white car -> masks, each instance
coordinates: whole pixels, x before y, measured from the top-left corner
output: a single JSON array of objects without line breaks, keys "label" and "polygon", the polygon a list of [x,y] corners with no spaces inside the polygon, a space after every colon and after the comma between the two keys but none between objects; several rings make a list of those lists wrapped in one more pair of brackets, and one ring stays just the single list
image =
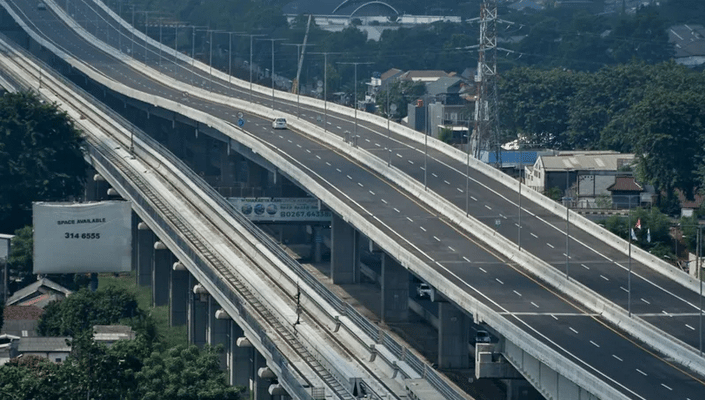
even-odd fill
[{"label": "white car", "polygon": [[430,298],[431,292],[431,288],[429,284],[425,283],[420,283],[417,287],[417,294],[419,298],[427,297]]},{"label": "white car", "polygon": [[272,128],[275,129],[287,129],[287,123],[285,118],[277,118],[272,121]]},{"label": "white car", "polygon": [[476,334],[475,342],[478,343],[491,343],[491,337],[489,333],[487,331],[483,330],[478,330]]},{"label": "white car", "polygon": [[46,10],[47,8],[46,4],[43,2],[39,2],[37,6],[37,10]]}]

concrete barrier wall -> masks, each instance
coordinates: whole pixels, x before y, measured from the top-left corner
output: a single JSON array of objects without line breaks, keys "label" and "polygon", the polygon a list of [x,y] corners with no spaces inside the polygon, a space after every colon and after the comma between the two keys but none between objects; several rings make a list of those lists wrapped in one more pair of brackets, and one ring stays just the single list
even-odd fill
[{"label": "concrete barrier wall", "polygon": [[[32,37],[96,81],[117,92],[155,106],[179,113],[220,131],[239,141],[265,157],[284,173],[301,183],[326,204],[340,214],[345,216],[345,220],[358,228],[360,232],[369,237],[405,267],[423,278],[435,287],[440,288],[442,293],[478,319],[487,321],[506,338],[520,345],[528,353],[558,371],[565,371],[565,377],[584,388],[592,388],[594,394],[602,398],[624,398],[618,392],[580,367],[561,356],[550,348],[544,345],[468,294],[462,289],[454,286],[448,279],[431,272],[424,261],[419,259],[376,228],[344,203],[317,183],[306,173],[286,160],[275,151],[269,148],[247,133],[224,121],[170,100],[150,95],[128,88],[103,76],[69,55],[57,49],[50,43],[35,35]],[[258,112],[271,114],[271,110],[255,107]],[[8,10],[5,0],[0,0],[1,4]],[[213,97],[212,93],[202,91],[206,96]]]}]

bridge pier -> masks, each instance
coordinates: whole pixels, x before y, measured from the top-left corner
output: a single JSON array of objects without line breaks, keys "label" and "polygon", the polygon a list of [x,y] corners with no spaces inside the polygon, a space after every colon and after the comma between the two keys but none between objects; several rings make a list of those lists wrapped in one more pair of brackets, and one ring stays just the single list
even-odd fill
[{"label": "bridge pier", "polygon": [[170,273],[172,266],[172,253],[163,242],[157,240],[154,244],[154,251],[152,273],[152,302],[153,306],[161,306],[169,304],[169,289]]},{"label": "bridge pier", "polygon": [[470,319],[464,312],[452,303],[444,302],[438,302],[439,309],[438,322],[439,327],[438,332],[438,364],[439,368],[443,368],[466,369],[470,367],[469,348],[468,350],[469,339]]},{"label": "bridge pier", "polygon": [[190,343],[202,348],[207,342],[207,335],[206,335],[208,320],[208,295],[202,285],[198,284],[195,278],[191,275],[190,279],[189,312],[188,337]]},{"label": "bridge pier", "polygon": [[263,368],[267,368],[266,359],[259,353],[255,349],[253,357],[253,371],[250,386],[251,394],[250,398],[254,400],[271,400],[272,398],[268,390],[271,383],[271,379],[260,377],[259,371]]},{"label": "bridge pier", "polygon": [[228,350],[227,358],[228,366],[228,377],[230,385],[235,386],[249,387],[250,376],[252,369],[251,363],[253,348],[249,341],[245,339],[243,329],[234,321],[230,319],[229,328],[229,340],[230,344]]},{"label": "bridge pier", "polygon": [[229,315],[221,316],[222,310],[219,314],[220,309],[220,305],[214,300],[212,296],[208,296],[207,338],[208,344],[214,347],[222,344],[223,350],[219,355],[220,365],[221,369],[225,369],[227,366],[227,347],[229,344],[227,338],[229,330]]},{"label": "bridge pier", "polygon": [[382,257],[381,280],[381,314],[383,322],[400,322],[408,320],[409,316],[408,300],[409,298],[409,272],[395,260],[384,252]]},{"label": "bridge pier", "polygon": [[357,242],[358,236],[354,228],[341,218],[334,214],[332,219],[331,234],[331,278],[334,284],[341,284],[358,283],[360,280],[360,271],[356,255],[357,251]]},{"label": "bridge pier", "polygon": [[170,326],[178,326],[185,325],[188,321],[188,316],[187,312],[188,306],[188,298],[190,297],[189,286],[189,273],[180,261],[175,261],[170,272],[169,297],[169,318]]},{"label": "bridge pier", "polygon": [[154,234],[150,229],[147,224],[139,221],[137,229],[137,247],[136,245],[137,257],[136,274],[137,284],[141,286],[152,286],[152,276],[151,272],[154,253],[154,243],[156,239]]}]

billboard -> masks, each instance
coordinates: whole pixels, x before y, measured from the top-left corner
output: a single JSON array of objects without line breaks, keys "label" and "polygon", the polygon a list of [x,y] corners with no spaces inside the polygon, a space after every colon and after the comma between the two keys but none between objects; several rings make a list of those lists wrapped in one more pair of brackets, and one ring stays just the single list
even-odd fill
[{"label": "billboard", "polygon": [[235,208],[252,221],[269,222],[330,222],[332,217],[331,211],[325,210],[321,210],[320,205],[318,200],[314,198],[228,198],[228,200]]},{"label": "billboard", "polygon": [[106,201],[94,203],[33,203],[34,243],[34,273],[76,273],[99,272],[122,272],[131,270],[131,246],[132,242],[131,219],[131,203],[123,201]]}]

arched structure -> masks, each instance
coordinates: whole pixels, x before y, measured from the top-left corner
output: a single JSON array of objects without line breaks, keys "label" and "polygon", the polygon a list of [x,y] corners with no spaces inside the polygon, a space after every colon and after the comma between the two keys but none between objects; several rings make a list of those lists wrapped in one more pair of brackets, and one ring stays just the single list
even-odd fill
[{"label": "arched structure", "polygon": [[362,9],[371,5],[381,5],[391,10],[394,14],[398,15],[400,13],[396,9],[389,4],[383,1],[365,1],[367,2],[356,0],[342,0],[344,1],[333,10],[333,14],[339,11],[342,7],[356,3],[363,3],[354,10],[350,15],[351,16],[355,15],[358,11]]}]

